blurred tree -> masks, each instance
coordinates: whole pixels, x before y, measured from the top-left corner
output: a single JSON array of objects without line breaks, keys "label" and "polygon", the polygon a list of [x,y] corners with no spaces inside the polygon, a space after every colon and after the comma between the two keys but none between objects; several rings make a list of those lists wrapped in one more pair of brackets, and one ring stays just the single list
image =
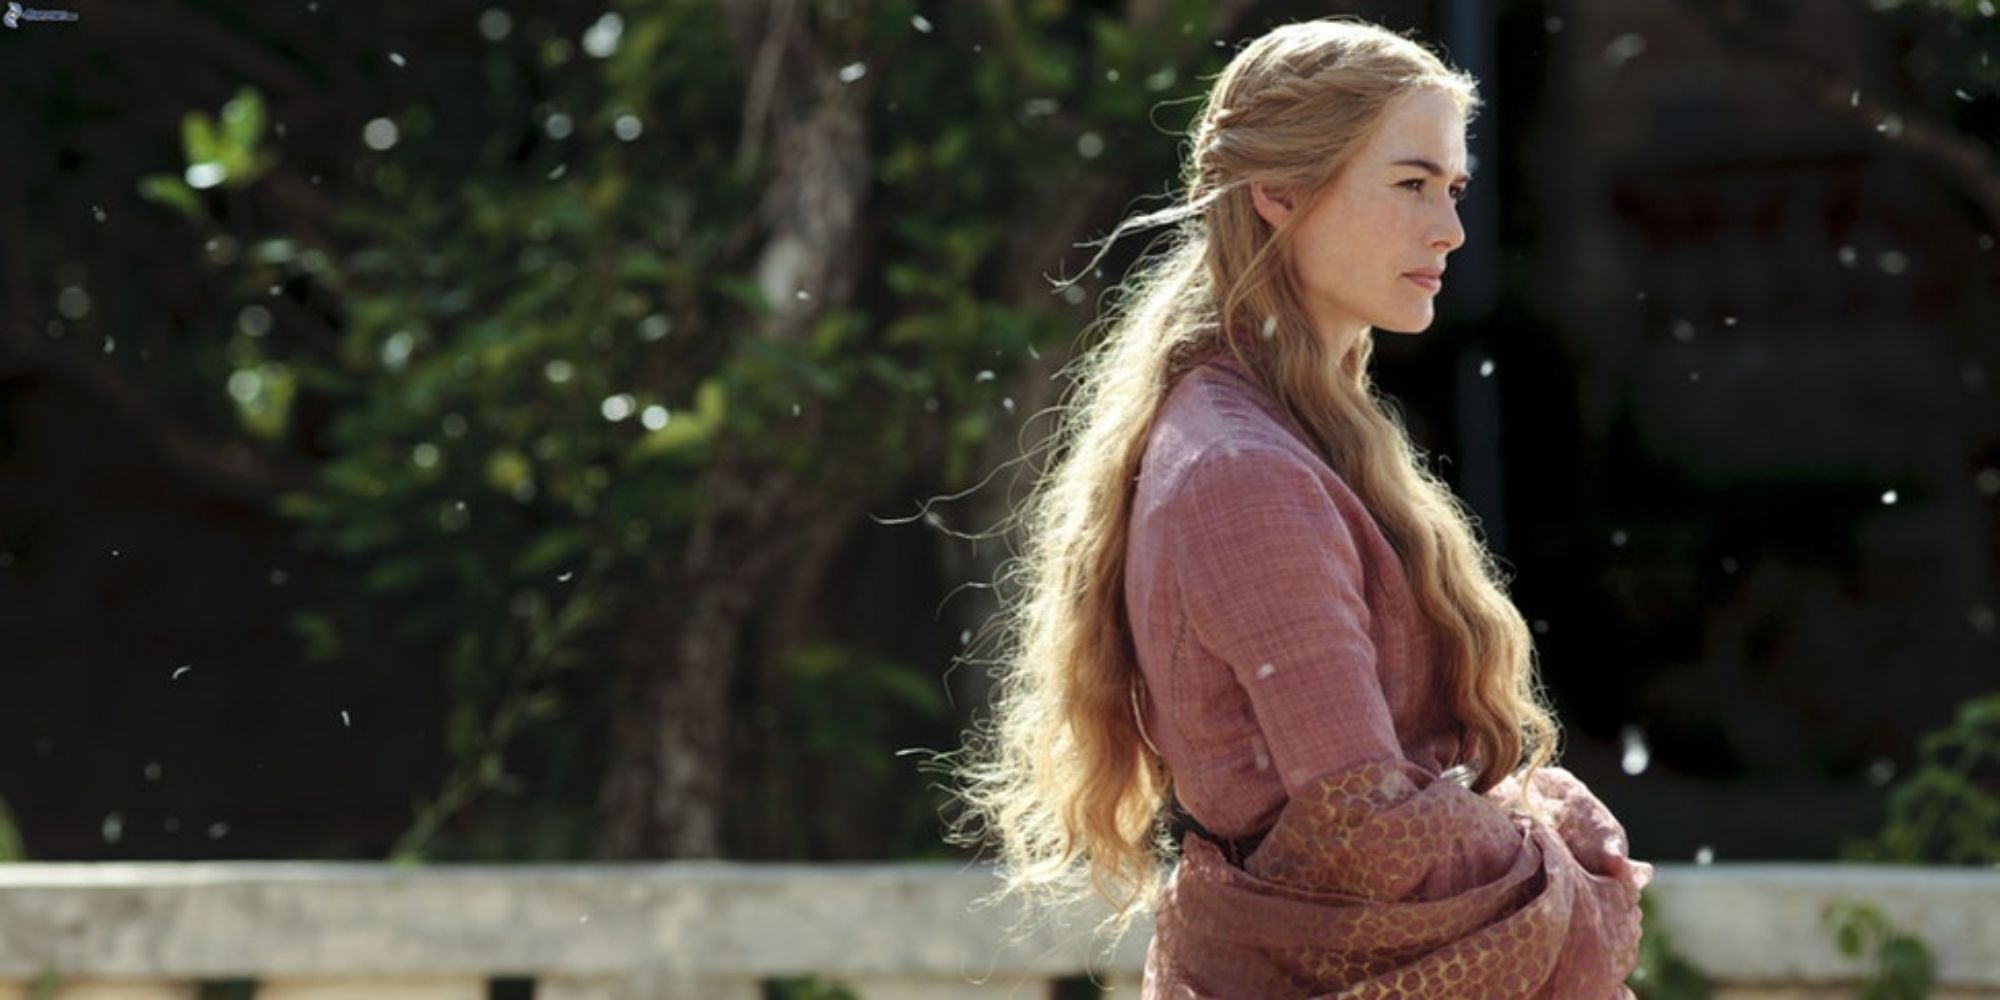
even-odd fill
[{"label": "blurred tree", "polygon": [[[302,526],[301,543],[342,567],[323,605],[297,615],[297,635],[312,658],[435,657],[448,675],[450,774],[396,850],[404,858],[436,852],[435,837],[490,790],[526,793],[517,833],[488,837],[477,853],[518,856],[593,850],[608,858],[710,856],[730,850],[728,831],[773,823],[771,794],[733,781],[740,747],[766,719],[775,754],[824,758],[794,777],[794,791],[880,757],[888,715],[943,716],[925,670],[815,635],[810,609],[840,587],[836,556],[874,502],[906,492],[913,476],[955,485],[1023,443],[1000,430],[1051,401],[1050,378],[1083,316],[1081,297],[1052,301],[1045,280],[1074,236],[1119,215],[1137,179],[1171,175],[1175,129],[1161,119],[1226,57],[1218,42],[1250,5],[1193,1],[956,5],[922,13],[914,0],[655,1],[625,3],[566,34],[557,19],[451,8],[482,33],[484,46],[407,52],[341,38],[313,74],[365,57],[388,75],[338,196],[266,131],[300,113],[287,96],[242,89],[213,117],[194,110],[180,122],[182,163],[141,181],[146,198],[182,214],[236,285],[226,340],[176,360],[225,384],[247,452],[275,470],[245,477],[248,492],[283,490],[277,509]],[[587,777],[586,757],[601,743],[595,818],[545,815],[558,790],[523,785],[507,746],[534,723],[580,709],[548,744],[568,762],[543,781]],[[901,807],[929,813],[927,797],[909,792]]]}]

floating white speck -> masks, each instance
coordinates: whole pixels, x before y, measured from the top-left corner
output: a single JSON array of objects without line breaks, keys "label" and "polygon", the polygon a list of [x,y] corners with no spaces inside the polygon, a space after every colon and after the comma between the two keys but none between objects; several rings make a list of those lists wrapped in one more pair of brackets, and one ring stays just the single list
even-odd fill
[{"label": "floating white speck", "polygon": [[913,15],[911,19],[911,23],[914,29],[921,33],[929,34],[933,31],[933,27],[932,23],[920,15]]},{"label": "floating white speck", "polygon": [[1898,501],[1898,495],[1897,491],[1892,489],[1881,494],[1880,500],[1883,505],[1895,505]]},{"label": "floating white speck", "polygon": [[1732,315],[1730,316],[1725,316],[1723,321],[1725,326],[1736,326],[1738,322],[1737,317]]},{"label": "floating white speck", "polygon": [[478,21],[479,33],[489,41],[499,41],[505,38],[511,31],[512,24],[511,17],[506,11],[498,8],[489,8],[480,14]]},{"label": "floating white speck", "polygon": [[1273,314],[1266,317],[1263,323],[1261,331],[1261,336],[1267,340],[1273,338],[1277,329],[1278,323],[1277,317]]},{"label": "floating white speck", "polygon": [[218,161],[205,161],[189,165],[184,172],[184,181],[189,187],[199,190],[212,188],[221,183],[227,176],[226,168]]},{"label": "floating white speck", "polygon": [[102,839],[109,843],[117,843],[122,837],[123,818],[120,813],[114,812],[109,814],[103,819],[100,830]]},{"label": "floating white speck", "polygon": [[1267,679],[1275,675],[1276,668],[1274,664],[1268,662],[1260,665],[1256,672],[1257,679]]},{"label": "floating white speck", "polygon": [[1885,274],[1898,275],[1905,273],[1909,264],[1906,255],[1897,251],[1887,251],[1878,256],[1878,265]]},{"label": "floating white speck", "polygon": [[406,66],[406,60],[400,53],[394,52],[390,52],[388,56],[389,60],[395,65],[400,68]]},{"label": "floating white speck", "polygon": [[994,380],[997,377],[993,371],[989,370],[981,370],[975,376],[975,382],[986,382]]},{"label": "floating white speck", "polygon": [[1531,623],[1531,630],[1538,635],[1544,635],[1548,633],[1550,626],[1547,620],[1538,618]]},{"label": "floating white speck", "polygon": [[1610,537],[1611,544],[1615,547],[1622,547],[1628,542],[1628,535],[1626,531],[1622,529],[1618,529],[1613,531]]},{"label": "floating white speck", "polygon": [[574,571],[565,571],[556,577],[557,582],[564,583],[569,582],[574,576]]},{"label": "floating white speck", "polygon": [[339,712],[343,727],[351,728],[351,719],[348,711],[343,709]]},{"label": "floating white speck", "polygon": [[1480,365],[1478,370],[1480,377],[1489,377],[1495,372],[1495,362],[1491,359],[1484,359]]},{"label": "floating white speck", "polygon": [[1672,333],[1676,341],[1683,343],[1692,342],[1695,338],[1695,329],[1692,323],[1684,318],[1675,320],[1672,329]]},{"label": "floating white speck", "polygon": [[1604,50],[1603,57],[1605,64],[1611,68],[1618,68],[1646,51],[1647,45],[1644,37],[1633,32],[1617,36]]},{"label": "floating white speck", "polygon": [[148,762],[142,770],[147,781],[158,781],[162,774],[162,766],[157,762]]},{"label": "floating white speck", "polygon": [[192,670],[191,665],[181,665],[174,670],[170,679],[177,680]]},{"label": "floating white speck", "polygon": [[220,839],[228,834],[229,830],[228,823],[219,821],[210,825],[207,832],[210,839]]},{"label": "floating white speck", "polygon": [[1086,159],[1094,159],[1101,155],[1105,148],[1105,144],[1101,136],[1094,132],[1084,132],[1078,138],[1076,146],[1079,154]]},{"label": "floating white speck", "polygon": [[1622,745],[1621,768],[1626,774],[1635,776],[1643,773],[1649,765],[1650,755],[1642,729],[1635,725],[1627,725],[1621,728],[1621,741]]},{"label": "floating white speck", "polygon": [[970,630],[962,630],[960,637],[960,641],[962,645],[969,643],[972,634]]},{"label": "floating white speck", "polygon": [[107,220],[107,215],[103,209],[99,206],[93,205],[91,210],[95,221],[102,223]]},{"label": "floating white speck", "polygon": [[377,151],[385,151],[395,146],[399,138],[399,129],[393,121],[385,117],[376,117],[365,124],[363,132],[363,142],[371,149]]},{"label": "floating white speck", "polygon": [[1984,605],[1975,605],[1968,610],[1967,616],[1968,622],[1974,630],[1982,634],[1991,634],[2000,626],[2000,622],[1993,609]]},{"label": "floating white speck", "polygon": [[1860,93],[1859,89],[1854,89],[1850,95],[1850,107],[1858,107],[1860,97]]},{"label": "floating white speck", "polygon": [[643,123],[636,115],[628,114],[622,114],[615,120],[613,128],[615,136],[622,141],[630,142],[639,138],[643,133]]},{"label": "floating white speck", "polygon": [[1852,245],[1842,245],[1837,252],[1838,259],[1843,267],[1851,268],[1857,265],[1858,259],[1858,253]]},{"label": "floating white speck", "polygon": [[666,407],[656,404],[648,406],[642,411],[641,420],[644,427],[649,430],[658,430],[667,426],[670,421],[670,412]]},{"label": "floating white speck", "polygon": [[1866,773],[1869,784],[1876,787],[1881,787],[1887,784],[1893,777],[1895,773],[1895,766],[1893,760],[1887,757],[1879,757],[1870,763]]},{"label": "floating white speck", "polygon": [[852,83],[861,79],[867,74],[867,68],[865,64],[860,62],[855,62],[841,68],[838,72],[838,78],[844,83]]},{"label": "floating white speck", "polygon": [[582,46],[589,55],[598,59],[608,58],[616,52],[622,35],[623,25],[622,17],[616,13],[607,12],[588,28],[582,38]]},{"label": "floating white speck", "polygon": [[1699,865],[1708,865],[1712,864],[1714,857],[1714,852],[1713,848],[1707,845],[1703,845],[1697,851],[1695,857],[1695,862]]}]

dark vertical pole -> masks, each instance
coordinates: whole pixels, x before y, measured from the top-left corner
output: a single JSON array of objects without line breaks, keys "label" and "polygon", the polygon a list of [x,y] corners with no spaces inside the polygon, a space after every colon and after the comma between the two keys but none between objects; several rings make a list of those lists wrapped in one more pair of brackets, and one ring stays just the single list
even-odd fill
[{"label": "dark vertical pole", "polygon": [[[1451,63],[1480,79],[1485,106],[1467,131],[1469,164],[1476,179],[1460,209],[1467,241],[1451,255],[1444,293],[1453,312],[1474,317],[1491,314],[1503,271],[1500,251],[1497,131],[1503,126],[1495,52],[1496,14],[1492,0],[1440,0],[1437,9],[1438,36]],[[1506,551],[1500,398],[1498,382],[1506,373],[1488,365],[1491,357],[1477,336],[1460,340],[1456,367],[1457,486],[1466,504],[1478,515],[1487,544],[1497,552]]]}]

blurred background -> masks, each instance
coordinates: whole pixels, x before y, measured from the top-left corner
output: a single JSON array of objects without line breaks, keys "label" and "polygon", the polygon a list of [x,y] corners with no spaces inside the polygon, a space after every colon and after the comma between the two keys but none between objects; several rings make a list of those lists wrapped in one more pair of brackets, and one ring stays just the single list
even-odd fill
[{"label": "blurred background", "polygon": [[1428,333],[1379,337],[1378,378],[1505,563],[1566,731],[1565,761],[1624,819],[1640,859],[2000,861],[2000,251],[2000,21],[1990,0],[1400,2],[752,0],[618,2],[69,0],[77,20],[0,28],[0,854],[39,860],[262,858],[486,860],[943,858],[940,777],[922,763],[984,712],[991,584],[1015,543],[990,531],[1029,489],[1069,359],[1152,233],[1125,239],[1075,288],[1053,293],[1122,217],[1166,205],[1196,101],[1239,44],[1280,22],[1341,11],[1413,31],[1483,81],[1464,246]]}]

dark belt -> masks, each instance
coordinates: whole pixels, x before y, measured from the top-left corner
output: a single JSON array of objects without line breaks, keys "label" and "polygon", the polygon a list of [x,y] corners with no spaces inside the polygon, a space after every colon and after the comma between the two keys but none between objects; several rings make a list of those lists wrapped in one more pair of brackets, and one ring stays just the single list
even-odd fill
[{"label": "dark belt", "polygon": [[1234,840],[1221,837],[1208,830],[1181,806],[1177,799],[1171,799],[1170,823],[1178,842],[1180,832],[1191,833],[1215,846],[1232,865],[1241,868],[1249,855],[1254,852],[1269,831],[1265,831]]}]

